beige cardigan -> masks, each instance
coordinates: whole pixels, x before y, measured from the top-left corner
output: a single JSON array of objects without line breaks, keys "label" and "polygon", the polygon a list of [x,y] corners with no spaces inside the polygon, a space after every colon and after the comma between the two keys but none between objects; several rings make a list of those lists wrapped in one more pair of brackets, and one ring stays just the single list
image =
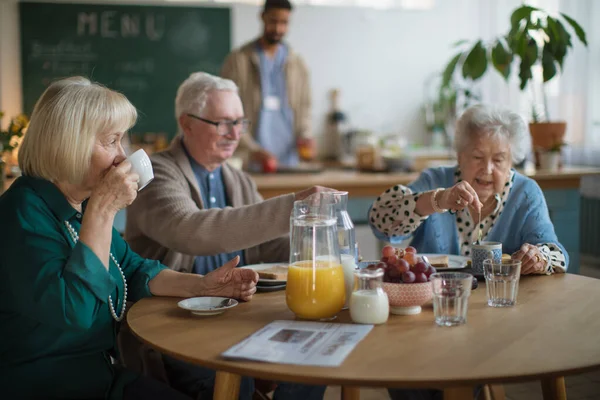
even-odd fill
[{"label": "beige cardigan", "polygon": [[155,178],[147,187],[140,191],[136,200],[128,207],[125,238],[133,250],[143,257],[157,260],[177,271],[192,272],[195,255],[212,255],[245,249],[246,264],[287,261],[289,257],[289,219],[295,197],[291,194],[264,200],[258,192],[255,184],[247,174],[233,168],[225,163],[222,168],[224,184],[232,206],[221,209],[204,209],[198,184],[182,144],[181,136],[177,136],[168,149],[151,157]]},{"label": "beige cardigan", "polygon": [[[240,150],[256,150],[260,147],[256,139],[256,128],[262,103],[260,69],[260,61],[256,49],[257,40],[254,40],[233,51],[227,56],[221,71],[222,77],[233,80],[238,86],[241,100],[247,117],[251,119],[253,128],[252,135],[243,135],[240,144]],[[286,86],[289,105],[294,115],[294,133],[296,138],[312,138],[311,125],[311,93],[309,72],[307,66],[299,55],[290,49],[285,66]]]}]

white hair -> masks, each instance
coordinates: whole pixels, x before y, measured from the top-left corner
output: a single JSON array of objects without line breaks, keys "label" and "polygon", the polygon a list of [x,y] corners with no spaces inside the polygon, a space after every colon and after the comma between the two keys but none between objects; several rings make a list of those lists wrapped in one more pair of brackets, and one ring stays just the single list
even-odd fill
[{"label": "white hair", "polygon": [[37,177],[52,181],[79,184],[83,182],[90,167],[94,144],[98,135],[109,132],[125,132],[135,124],[137,117],[137,111],[124,95],[82,77],[71,77],[54,82],[44,92],[35,105],[27,131],[18,153],[19,165],[24,175]]},{"label": "white hair", "polygon": [[207,101],[208,95],[211,91],[220,90],[238,92],[238,86],[231,80],[222,78],[203,72],[197,72],[192,74],[179,86],[175,101],[175,117],[179,124],[179,118],[182,114],[189,113],[197,114],[198,116],[202,116]]},{"label": "white hair", "polygon": [[517,164],[523,161],[531,150],[531,140],[527,125],[522,117],[518,114],[505,108],[494,106],[479,104],[467,109],[457,121],[454,144],[455,150],[459,153],[463,151],[476,134],[489,137],[503,137],[508,140],[511,151],[513,164]]}]

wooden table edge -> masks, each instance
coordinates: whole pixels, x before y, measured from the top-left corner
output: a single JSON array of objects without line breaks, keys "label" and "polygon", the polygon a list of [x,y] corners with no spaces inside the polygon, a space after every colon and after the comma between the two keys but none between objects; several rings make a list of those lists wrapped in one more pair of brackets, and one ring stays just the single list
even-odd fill
[{"label": "wooden table edge", "polygon": [[[392,381],[382,380],[378,381],[370,380],[366,382],[355,379],[323,377],[310,377],[258,371],[252,369],[252,365],[261,363],[250,361],[228,361],[223,358],[219,361],[208,360],[201,363],[178,353],[173,352],[152,343],[145,339],[136,332],[129,322],[129,313],[127,313],[126,321],[131,332],[138,340],[163,354],[168,355],[179,360],[214,370],[260,379],[318,385],[349,386],[380,388],[433,388],[440,389],[480,385],[485,384],[505,384],[554,379],[593,371],[600,370],[600,365],[592,365],[564,370],[551,371],[517,376],[510,376],[470,379],[447,380],[443,381],[435,380],[405,381],[398,380]],[[231,365],[231,363],[244,363],[248,366]],[[324,367],[312,366],[316,368],[337,368],[335,367]],[[138,305],[134,304],[132,308]]]}]

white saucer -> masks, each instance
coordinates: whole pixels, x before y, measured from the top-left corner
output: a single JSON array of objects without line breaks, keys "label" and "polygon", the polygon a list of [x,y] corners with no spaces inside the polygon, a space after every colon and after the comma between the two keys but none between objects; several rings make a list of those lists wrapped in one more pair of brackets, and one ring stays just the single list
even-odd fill
[{"label": "white saucer", "polygon": [[[238,305],[238,300],[230,299],[223,297],[197,297],[183,300],[178,302],[178,306],[183,309],[190,311],[196,315],[202,316],[217,315],[222,313],[228,309],[232,308]],[[226,306],[219,306],[224,300],[230,300],[230,305]]]}]

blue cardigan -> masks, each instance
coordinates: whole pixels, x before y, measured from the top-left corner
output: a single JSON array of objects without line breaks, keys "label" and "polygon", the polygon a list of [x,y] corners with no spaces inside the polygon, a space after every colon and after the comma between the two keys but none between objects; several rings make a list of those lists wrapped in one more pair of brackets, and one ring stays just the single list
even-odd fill
[{"label": "blue cardigan", "polygon": [[[501,242],[503,246],[503,253],[513,254],[525,243],[533,244],[552,243],[559,246],[565,257],[566,269],[569,261],[568,253],[559,242],[553,227],[543,192],[535,181],[515,171],[514,182],[503,210],[499,217],[494,222],[485,239],[487,241]],[[419,252],[441,254],[460,254],[460,248],[458,231],[455,215],[447,212],[442,214],[436,213],[430,215],[412,235],[389,237],[380,231],[371,223],[371,228],[377,238],[397,244],[413,236],[411,243]],[[442,167],[424,170],[417,180],[408,186],[414,193],[432,190],[439,188],[449,188],[455,184],[455,174],[457,167]]]}]

